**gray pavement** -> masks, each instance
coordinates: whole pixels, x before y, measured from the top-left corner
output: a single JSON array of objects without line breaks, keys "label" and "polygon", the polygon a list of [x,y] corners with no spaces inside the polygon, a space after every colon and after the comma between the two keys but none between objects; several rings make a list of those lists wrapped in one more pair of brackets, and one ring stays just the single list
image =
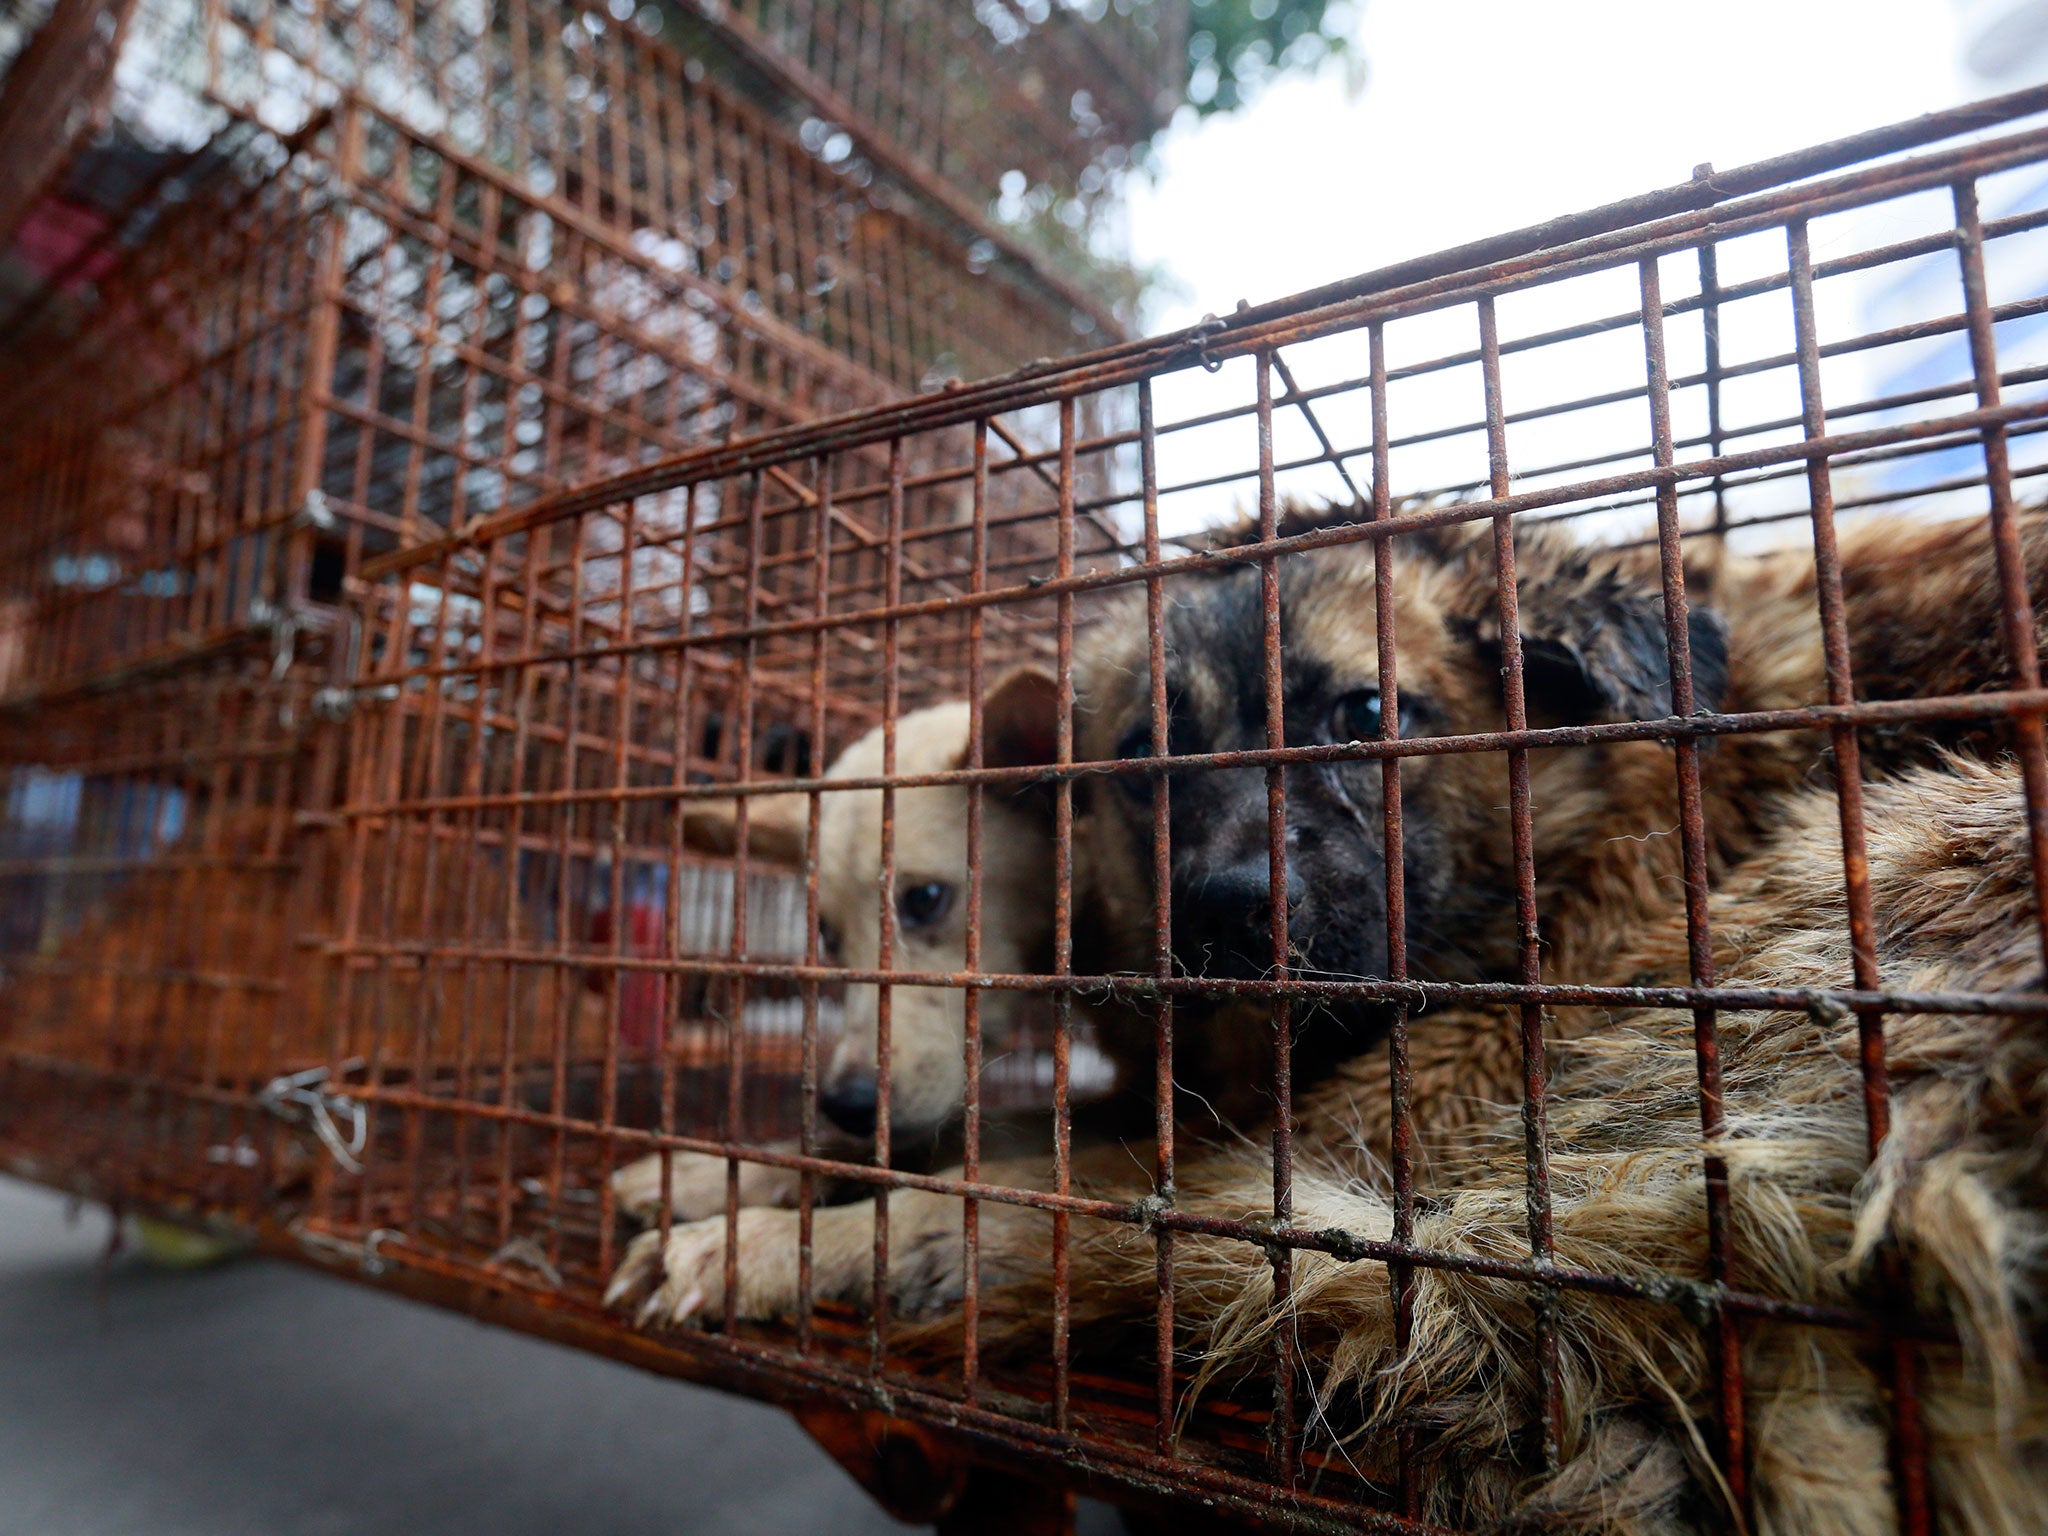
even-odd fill
[{"label": "gray pavement", "polygon": [[[280,1262],[252,1257],[200,1272],[169,1272],[128,1257],[117,1261],[102,1291],[98,1270],[108,1219],[92,1208],[70,1226],[60,1197],[0,1178],[0,1536],[471,1536],[581,1536],[814,1532],[859,1536],[912,1530],[888,1518],[778,1410],[650,1375]],[[1121,1529],[1111,1510],[1085,1506],[1081,1530],[1103,1536]]]}]

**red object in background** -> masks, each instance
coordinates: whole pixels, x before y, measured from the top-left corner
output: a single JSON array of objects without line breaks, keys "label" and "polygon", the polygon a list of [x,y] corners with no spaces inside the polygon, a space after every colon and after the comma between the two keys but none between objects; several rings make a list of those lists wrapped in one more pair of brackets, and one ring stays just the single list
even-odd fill
[{"label": "red object in background", "polygon": [[[615,972],[593,969],[586,983],[595,991],[605,991],[608,978],[619,987],[618,1038],[623,1051],[652,1051],[664,1037],[663,1021],[667,1013],[667,977],[638,971]],[[635,958],[663,958],[666,953],[665,914],[659,903],[629,902],[625,955]],[[615,941],[610,908],[597,910],[590,919],[589,938],[594,947],[609,950]]]},{"label": "red object in background", "polygon": [[87,254],[88,248],[105,236],[109,222],[103,214],[91,207],[59,197],[48,197],[39,202],[26,217],[16,237],[15,255],[46,277],[63,272],[62,291],[68,294],[102,278],[118,264],[123,253],[113,244]]}]

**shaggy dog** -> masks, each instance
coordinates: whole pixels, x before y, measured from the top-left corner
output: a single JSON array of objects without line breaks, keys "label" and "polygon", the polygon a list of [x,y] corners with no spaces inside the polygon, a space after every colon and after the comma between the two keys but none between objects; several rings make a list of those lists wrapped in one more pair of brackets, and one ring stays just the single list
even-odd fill
[{"label": "shaggy dog", "polygon": [[[904,788],[895,793],[895,878],[890,913],[893,969],[954,973],[965,968],[969,791],[956,785]],[[1051,818],[1029,795],[983,794],[981,968],[998,974],[1043,970],[1050,963],[1053,860]],[[896,984],[891,991],[891,1153],[914,1158],[937,1144],[963,1099],[964,991]],[[883,920],[880,900],[882,791],[826,791],[819,796],[818,840],[820,963],[862,970],[879,968]],[[820,1084],[818,1106],[842,1136],[833,1151],[856,1157],[873,1139],[878,1098],[879,985],[848,985],[843,1024]],[[692,1221],[726,1208],[728,1164],[724,1158],[681,1152],[642,1158],[614,1172],[613,1186],[620,1208],[645,1223],[658,1218],[665,1183],[674,1215]],[[1052,759],[1053,682],[1044,674],[1022,669],[1004,678],[983,701],[983,766],[1027,767]],[[971,712],[966,702],[950,702],[906,714],[897,722],[895,772],[908,776],[966,767]],[[753,796],[748,813],[749,852],[788,862],[804,858],[810,827],[809,794]],[[738,1194],[743,1205],[795,1205],[801,1177],[789,1169],[742,1162]],[[729,854],[737,841],[732,806],[714,801],[689,812],[685,840],[699,849]],[[883,738],[879,727],[848,746],[826,773],[827,780],[874,778],[883,773]],[[982,994],[983,1025],[999,1036],[1021,993],[995,990]]]},{"label": "shaggy dog", "polygon": [[[1537,1465],[1536,1292],[1526,1284],[1436,1268],[1415,1270],[1413,1348],[1395,1351],[1393,1298],[1386,1266],[1297,1251],[1289,1307],[1275,1310],[1265,1256],[1245,1244],[1185,1235],[1176,1242],[1176,1320],[1207,1377],[1268,1368],[1274,1329],[1289,1328],[1311,1375],[1319,1415],[1368,1478],[1390,1482],[1394,1426],[1418,1427],[1426,1517],[1459,1526],[1658,1533],[1735,1527],[1711,1458],[1717,1385],[1711,1333],[1698,1094],[1690,1010],[1563,1010],[1554,1022],[1548,1140],[1556,1264],[1651,1281],[1673,1299],[1649,1304],[1564,1287],[1551,1302],[1564,1406],[1559,1467],[1546,1476]],[[1713,1146],[1729,1170],[1733,1291],[1885,1310],[1885,1258],[1896,1255],[1919,1329],[1956,1340],[1918,1349],[1934,1502],[1944,1530],[2011,1533],[2048,1529],[2048,1385],[2037,1350],[2048,1271],[2048,1043],[2039,1015],[1896,1013],[1885,1018],[1892,1132],[1869,1167],[1856,1018],[1819,1002],[1807,1010],[1721,1012],[1727,1133]],[[2043,961],[2032,909],[2025,800],[2016,771],[1963,759],[1869,787],[1870,873],[1884,987],[1922,993],[2039,991]],[[1740,1323],[1757,1530],[1848,1535],[1893,1529],[1882,1347],[1856,1334],[1753,1317]],[[1715,892],[1710,916],[1724,984],[1796,989],[1844,986],[1849,972],[1837,807],[1831,793],[1805,790],[1780,807],[1781,828]],[[1430,1130],[1430,1194],[1416,1214],[1412,1244],[1448,1254],[1523,1263],[1529,1255],[1522,1116],[1512,1105],[1468,1105],[1460,1134]],[[1303,1102],[1293,1225],[1369,1241],[1392,1237],[1392,1204],[1379,1160],[1364,1149],[1384,1132],[1354,1116],[1356,1082],[1333,1082]],[[1126,1228],[1096,1229],[1073,1257],[1076,1327],[1117,1325],[1126,1350],[1149,1328],[1157,1275],[1151,1243]],[[1183,1164],[1175,1205],[1191,1214],[1244,1220],[1270,1212],[1270,1163],[1245,1150]],[[1615,958],[1615,979],[1683,983],[1689,975],[1683,918],[1670,916]],[[1012,1346],[1043,1342],[1046,1278],[1032,1271],[1029,1284],[984,1300],[984,1314]],[[1455,1014],[1416,1026],[1507,1038],[1513,1021]]]},{"label": "shaggy dog", "polygon": [[[1940,1502],[1973,1529],[2037,1525],[2040,1415],[2029,1345],[2041,1241],[2039,1028],[1999,1015],[1900,1014],[1890,1021],[1895,1117],[1877,1172],[1865,1177],[1853,1020],[1726,1015],[1737,1286],[1806,1300],[1861,1296],[1885,1244],[1904,1252],[1922,1309],[1952,1313],[1964,1355],[1933,1350],[1926,1388]],[[1650,1531],[1726,1522],[1696,1436],[1708,1378],[1696,1330],[1665,1311],[1569,1291],[1558,1304],[1567,1368],[1566,1459],[1546,1480],[1529,1463],[1531,1295],[1515,1284],[1419,1271],[1416,1353],[1393,1367],[1384,1268],[1302,1254],[1288,1325],[1301,1332],[1335,1421],[1369,1429],[1424,1407],[1443,1414],[1432,1497],[1437,1515]],[[1701,1274],[1702,1178],[1690,1014],[1600,1018],[1560,1014],[1552,1140],[1560,1262],[1651,1275]],[[1546,981],[1687,980],[1674,778],[1667,746],[1613,739],[1533,755],[1537,900]],[[2013,774],[1957,762],[1871,790],[1871,863],[1887,986],[2000,991],[2039,983],[2039,953],[2027,922],[2025,811]],[[1803,787],[1833,766],[1811,733],[1726,736],[1700,756],[1724,980],[1817,986],[1847,981],[1833,797]],[[1518,532],[1525,691],[1533,726],[1660,718],[1672,707],[1655,559]],[[1782,1531],[1883,1528],[1889,1503],[1876,1386],[1856,1340],[1749,1328],[1759,1519]],[[1983,526],[1882,523],[1843,541],[1859,697],[1945,693],[2003,682]],[[1417,1228],[1418,1244],[1526,1255],[1519,1116],[1513,1027],[1483,1009],[1417,1019],[1415,1107],[1434,1199]],[[1451,980],[1510,975],[1520,943],[1498,757],[1444,753],[1405,760],[1404,870],[1417,965]],[[1287,767],[1290,963],[1296,974],[1375,975],[1386,954],[1377,763],[1328,762]],[[1473,538],[1432,533],[1394,541],[1402,734],[1460,734],[1501,728],[1492,550]],[[1165,774],[1175,852],[1170,895],[1176,957],[1190,971],[1239,976],[1268,964],[1264,769]],[[1696,706],[1736,712],[1800,707],[1826,698],[1811,562],[1788,555],[1687,573],[1702,603],[1689,627]],[[1300,1059],[1326,1081],[1299,1104],[1305,1160],[1323,1169],[1297,1183],[1297,1223],[1385,1237],[1383,1017],[1366,1007],[1307,1013]],[[1347,741],[1379,732],[1371,550],[1351,545],[1281,562],[1287,742]],[[1174,754],[1266,744],[1256,572],[1190,581],[1167,612]],[[1177,1314],[1220,1370],[1259,1356],[1273,1318],[1261,1254],[1222,1241],[1200,1243]],[[1150,795],[1131,789],[1096,788],[1083,818],[1105,930],[1150,960]],[[1135,605],[1097,629],[1082,671],[1082,757],[1135,757],[1150,740],[1146,641]],[[613,1300],[674,1321],[716,1299],[723,1223],[636,1243],[614,1282]],[[960,1202],[908,1191],[892,1198],[891,1302],[916,1310],[958,1295]],[[1075,1287],[1085,1315],[1147,1318],[1155,1279],[1148,1245],[1106,1241],[1075,1253]],[[984,1205],[984,1277],[1023,1280],[1019,1329],[1042,1336],[1045,1255],[1030,1213]],[[1263,1159],[1229,1154],[1184,1162],[1177,1206],[1241,1219],[1271,1198]],[[773,1316],[791,1304],[781,1212],[754,1212],[742,1225],[740,1315]],[[873,1216],[859,1205],[819,1232],[817,1293],[866,1299]],[[1905,764],[1945,733],[1918,728],[1873,737],[1875,765]],[[2041,565],[2040,524],[2028,522],[2028,565]]]},{"label": "shaggy dog", "polygon": [[[1589,981],[1604,975],[1644,922],[1677,908],[1683,887],[1672,749],[1658,741],[1608,741],[1535,751],[1529,758],[1536,907],[1545,981]],[[1660,719],[1673,710],[1656,551],[1587,548],[1552,529],[1517,530],[1519,627],[1528,725],[1538,728]],[[1922,697],[2008,685],[1990,543],[1982,521],[1931,524],[1888,517],[1845,528],[1841,542],[1851,667],[1859,700]],[[1501,755],[1447,752],[1402,760],[1403,866],[1411,975],[1448,982],[1514,978],[1521,937]],[[1466,526],[1391,539],[1402,737],[1461,735],[1504,730],[1496,577],[1489,528]],[[1286,768],[1289,964],[1296,977],[1384,976],[1386,933],[1381,764],[1351,759]],[[1822,632],[1811,556],[1789,550],[1761,557],[1691,558],[1686,575],[1694,709],[1732,713],[1789,709],[1827,702]],[[1172,936],[1177,967],[1188,974],[1259,976],[1271,965],[1266,769],[1244,768],[1170,774]],[[1285,743],[1295,747],[1382,734],[1372,549],[1360,543],[1279,562]],[[1165,611],[1169,748],[1176,756],[1267,746],[1259,570],[1241,569],[1182,585]],[[1774,823],[1787,792],[1833,772],[1824,734],[1786,731],[1718,737],[1700,750],[1709,878],[1717,883]],[[1145,969],[1153,949],[1152,779],[1125,774],[1093,799],[1085,827],[1094,914],[1120,969]],[[1079,669],[1078,756],[1140,758],[1150,749],[1150,681],[1142,594],[1132,593],[1093,630]],[[1296,1082],[1358,1056],[1385,1029],[1383,1013],[1365,1005],[1297,1006]],[[1939,743],[1983,744],[1997,727],[1902,725],[1864,734],[1864,772],[1886,772]],[[2026,522],[2028,565],[2048,569],[2048,522]],[[1282,535],[1322,526],[1330,515],[1295,512],[1281,523]]]},{"label": "shaggy dog", "polygon": [[[1921,1327],[1957,1340],[1919,1349],[1934,1498],[1943,1530],[2017,1533],[2048,1528],[2048,1390],[2036,1346],[2048,1290],[2048,1039],[2038,1015],[1895,1013],[1885,1019],[1892,1130],[1869,1167],[1856,1018],[1844,1009],[1818,1004],[1796,1012],[1724,1011],[1719,1019],[1728,1130],[1716,1144],[1731,1186],[1731,1290],[1849,1306],[1885,1306],[1884,1257],[1898,1256]],[[1387,1268],[1298,1252],[1285,1318],[1270,1308],[1270,1272],[1246,1246],[1193,1237],[1178,1244],[1180,1319],[1211,1373],[1262,1363],[1274,1327],[1295,1328],[1325,1416],[1352,1433],[1350,1452],[1371,1476],[1391,1473],[1389,1425],[1421,1425],[1432,1518],[1618,1532],[1722,1529],[1734,1524],[1710,1457],[1716,1385],[1710,1335],[1680,1307],[1562,1289],[1554,1301],[1564,1403],[1561,1465],[1547,1478],[1536,1469],[1535,1292],[1527,1285],[1438,1269],[1416,1270],[1415,1349],[1398,1359]],[[1691,1011],[1564,1009],[1556,1019],[1549,1144],[1557,1264],[1654,1280],[1707,1275],[1705,1192]],[[1883,986],[1918,993],[2040,991],[2042,940],[2033,922],[2026,805],[2016,770],[1959,759],[1869,788],[1870,872]],[[1754,1318],[1741,1324],[1758,1530],[1845,1535],[1893,1529],[1880,1347],[1852,1333]],[[1832,794],[1810,790],[1782,807],[1783,827],[1714,894],[1710,917],[1725,984],[1798,989],[1844,986],[1850,971],[1837,808]],[[1528,1256],[1521,1116],[1509,1107],[1476,1111],[1464,1136],[1434,1135],[1433,1195],[1415,1217],[1415,1246],[1512,1262]],[[1392,1204],[1365,1145],[1381,1133],[1350,1118],[1353,1095],[1328,1092],[1305,1106],[1303,1142],[1317,1150],[1294,1184],[1296,1226],[1387,1239]],[[1155,1276],[1149,1244],[1117,1235],[1074,1259],[1093,1316],[1147,1315]],[[1270,1167],[1240,1154],[1198,1164],[1182,1177],[1178,1205],[1196,1213],[1244,1217],[1270,1208]],[[1671,917],[1616,959],[1616,975],[1682,984],[1688,977],[1684,922]]]}]

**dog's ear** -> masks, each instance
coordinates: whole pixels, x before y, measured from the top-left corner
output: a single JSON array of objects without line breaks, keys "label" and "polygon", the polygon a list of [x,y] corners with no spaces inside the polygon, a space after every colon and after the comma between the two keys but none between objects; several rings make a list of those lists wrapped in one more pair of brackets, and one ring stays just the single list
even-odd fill
[{"label": "dog's ear", "polygon": [[985,697],[982,710],[983,766],[1010,768],[1051,764],[1057,756],[1059,691],[1054,679],[1036,668],[1024,667],[1009,672]]},{"label": "dog's ear", "polygon": [[[1586,549],[1551,533],[1517,538],[1518,612],[1522,641],[1524,692],[1532,721],[1567,724],[1656,719],[1672,714],[1672,693],[1661,584],[1654,564],[1619,562],[1606,552]],[[1687,617],[1695,709],[1718,710],[1726,692],[1728,664],[1725,621],[1712,609],[1692,606]],[[1474,585],[1471,597],[1485,606],[1472,625],[1483,654],[1497,665],[1500,652],[1498,619],[1489,591]],[[1490,545],[1483,563],[1490,580],[1492,568]]]},{"label": "dog's ear", "polygon": [[[749,859],[796,864],[804,860],[809,818],[809,795],[794,793],[773,793],[748,797],[747,840]],[[701,852],[730,856],[738,850],[736,799],[711,799],[686,801],[682,812],[684,845]]]},{"label": "dog's ear", "polygon": [[[1613,601],[1556,616],[1522,598],[1524,694],[1531,714],[1567,724],[1657,719],[1672,714],[1673,698],[1661,591],[1639,601]],[[1687,617],[1695,709],[1716,710],[1724,696],[1727,672],[1725,623],[1712,609],[1690,608]]]},{"label": "dog's ear", "polygon": [[[985,768],[1015,768],[1047,765],[1056,760],[1059,722],[1058,688],[1054,679],[1036,668],[1023,667],[1006,674],[984,697],[982,711],[982,757]],[[1021,807],[1052,806],[1048,785],[1028,784],[1009,788],[1006,796]],[[963,751],[961,765],[967,762],[967,754]]]}]

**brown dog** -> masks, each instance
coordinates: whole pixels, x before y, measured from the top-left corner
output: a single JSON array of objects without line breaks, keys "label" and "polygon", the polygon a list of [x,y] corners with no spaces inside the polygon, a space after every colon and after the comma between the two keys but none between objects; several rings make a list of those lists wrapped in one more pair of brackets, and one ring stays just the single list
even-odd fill
[{"label": "brown dog", "polygon": [[[1901,1012],[1885,1019],[1892,1132],[1868,1172],[1857,1019],[1844,1008],[1720,1014],[1727,1132],[1718,1144],[1731,1185],[1731,1290],[1841,1306],[1886,1306],[1882,1256],[1896,1253],[1930,1325],[1960,1340],[1919,1350],[1920,1390],[1940,1529],[2016,1533],[2048,1528],[2048,1373],[2040,1356],[2041,1298],[2048,1293],[2048,1041],[2038,1016]],[[1422,1425],[1424,1517],[1460,1527],[1656,1533],[1738,1528],[1712,1460],[1718,1385],[1710,1335],[1676,1309],[1564,1288],[1552,1315],[1564,1367],[1561,1460],[1549,1474],[1537,1463],[1536,1294],[1527,1285],[1438,1269],[1418,1271],[1411,1353],[1399,1359],[1388,1269],[1298,1251],[1288,1309],[1274,1310],[1265,1256],[1244,1244],[1184,1237],[1176,1247],[1178,1317],[1207,1372],[1235,1373],[1270,1361],[1273,1329],[1291,1329],[1327,1423],[1349,1432],[1346,1452],[1368,1477],[1391,1478],[1394,1425]],[[1677,1287],[1708,1273],[1694,1028],[1690,1010],[1564,1011],[1555,1021],[1548,1139],[1556,1262]],[[2032,909],[2025,798],[2015,770],[1961,759],[1869,786],[1870,872],[1883,986],[1920,993],[2039,991],[2043,964]],[[1741,1325],[1757,1531],[1846,1535],[1895,1529],[1880,1357],[1854,1334],[1754,1320]],[[1828,791],[1799,791],[1778,807],[1779,830],[1714,893],[1710,914],[1723,983],[1780,988],[1842,987],[1851,979],[1837,805]],[[1528,1218],[1519,1109],[1471,1100],[1429,1129],[1431,1197],[1415,1216],[1416,1246],[1481,1259],[1526,1261]],[[1293,1224],[1386,1240],[1393,1208],[1377,1159],[1358,1150],[1383,1139],[1384,1069],[1310,1096],[1298,1135]],[[1115,1230],[1074,1255],[1077,1319],[1149,1316],[1157,1276],[1150,1245]],[[1271,1199],[1268,1161],[1242,1152],[1183,1166],[1176,1205],[1195,1214],[1241,1218]],[[1684,921],[1672,914],[1614,957],[1611,981],[1686,982]],[[1511,1041],[1509,1018],[1454,1013],[1417,1024],[1416,1037]],[[1018,1339],[1043,1339],[1043,1274],[1006,1302]],[[1415,1101],[1427,1113],[1432,1085],[1418,1073]]]}]

